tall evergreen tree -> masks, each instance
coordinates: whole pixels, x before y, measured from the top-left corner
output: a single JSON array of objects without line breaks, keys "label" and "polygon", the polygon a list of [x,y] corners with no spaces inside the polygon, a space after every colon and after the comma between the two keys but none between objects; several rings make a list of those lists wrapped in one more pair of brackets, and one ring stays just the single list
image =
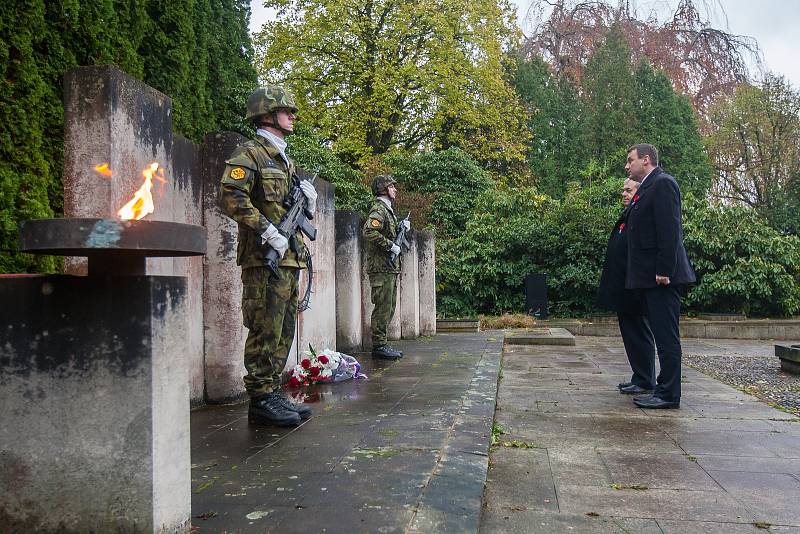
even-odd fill
[{"label": "tall evergreen tree", "polygon": [[528,60],[518,56],[514,80],[514,85],[528,111],[528,127],[531,132],[527,157],[535,182],[540,191],[555,198],[563,198],[565,190],[565,182],[578,180],[586,166],[590,153],[587,141],[586,117],[577,88],[567,75],[557,80],[545,62],[539,58]]},{"label": "tall evergreen tree", "polygon": [[588,114],[588,128],[593,152],[592,155],[600,164],[621,165],[624,159],[621,155],[635,136],[635,113],[636,91],[631,63],[631,53],[624,36],[617,26],[613,26],[609,31],[604,41],[595,51],[588,61],[582,82]]},{"label": "tall evergreen tree", "polygon": [[641,59],[636,69],[635,80],[637,93],[634,131],[639,138],[658,147],[662,167],[677,178],[684,193],[690,192],[703,196],[708,190],[711,183],[711,169],[698,127],[696,116],[687,98],[676,94],[668,77],[661,71],[656,72],[645,59]]},{"label": "tall evergreen tree", "polygon": [[59,215],[62,211],[63,127],[63,74],[79,65],[112,64],[171,96],[175,112],[175,130],[197,141],[206,133],[220,128],[244,131],[243,110],[244,95],[257,84],[248,32],[249,2],[245,0],[191,0],[180,4],[157,0],[66,0],[47,2],[40,0],[12,0],[0,4],[0,272],[48,271],[56,268],[53,258],[16,254],[17,224],[19,220]]}]

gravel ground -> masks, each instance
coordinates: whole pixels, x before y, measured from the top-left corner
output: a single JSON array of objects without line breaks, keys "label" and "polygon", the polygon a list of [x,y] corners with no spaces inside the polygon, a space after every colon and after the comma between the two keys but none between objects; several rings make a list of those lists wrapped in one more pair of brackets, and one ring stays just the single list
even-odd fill
[{"label": "gravel ground", "polygon": [[776,356],[704,355],[683,354],[683,362],[687,365],[722,382],[754,396],[778,408],[791,413],[800,414],[800,375],[793,375],[780,370],[780,361]]}]

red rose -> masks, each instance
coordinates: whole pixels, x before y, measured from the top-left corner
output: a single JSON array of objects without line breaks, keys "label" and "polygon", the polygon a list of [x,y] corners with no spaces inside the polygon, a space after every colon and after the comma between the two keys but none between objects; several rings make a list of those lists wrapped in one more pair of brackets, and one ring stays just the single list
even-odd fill
[{"label": "red rose", "polygon": [[301,383],[296,377],[292,376],[289,381],[290,386],[294,387],[298,387],[302,385]]},{"label": "red rose", "polygon": [[619,232],[621,232],[623,231],[625,227],[625,223],[624,222],[619,225]]},{"label": "red rose", "polygon": [[633,202],[637,202],[639,199],[639,195],[637,194],[638,195],[634,195],[633,200]]},{"label": "red rose", "polygon": [[301,366],[305,369],[309,369],[311,365],[310,359],[306,358],[301,361]]},{"label": "red rose", "polygon": [[320,368],[318,367],[312,367],[309,369],[309,373],[311,377],[316,377],[320,372]]},{"label": "red rose", "polygon": [[327,364],[329,363],[329,359],[325,355],[321,355],[318,359],[323,364]]}]

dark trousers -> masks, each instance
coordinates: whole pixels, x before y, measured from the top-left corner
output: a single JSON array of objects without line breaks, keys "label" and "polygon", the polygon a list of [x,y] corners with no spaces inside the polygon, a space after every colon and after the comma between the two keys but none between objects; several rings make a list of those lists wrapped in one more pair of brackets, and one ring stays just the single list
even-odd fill
[{"label": "dark trousers", "polygon": [[617,312],[620,331],[632,372],[631,382],[636,385],[645,389],[653,389],[655,385],[655,347],[653,334],[645,316],[640,314],[630,314]]},{"label": "dark trousers", "polygon": [[660,369],[653,395],[668,402],[676,402],[680,400],[681,392],[681,349],[679,328],[680,294],[679,289],[671,285],[660,285],[654,288],[643,289],[642,294],[645,300],[649,323],[654,337],[659,359]]}]

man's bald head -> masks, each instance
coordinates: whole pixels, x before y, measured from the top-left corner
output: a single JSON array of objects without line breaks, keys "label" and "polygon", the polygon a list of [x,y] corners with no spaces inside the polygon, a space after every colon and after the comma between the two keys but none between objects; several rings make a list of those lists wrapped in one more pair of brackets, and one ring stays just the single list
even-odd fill
[{"label": "man's bald head", "polygon": [[629,178],[624,181],[622,194],[623,204],[626,208],[629,205],[632,199],[639,187],[640,183]]}]

